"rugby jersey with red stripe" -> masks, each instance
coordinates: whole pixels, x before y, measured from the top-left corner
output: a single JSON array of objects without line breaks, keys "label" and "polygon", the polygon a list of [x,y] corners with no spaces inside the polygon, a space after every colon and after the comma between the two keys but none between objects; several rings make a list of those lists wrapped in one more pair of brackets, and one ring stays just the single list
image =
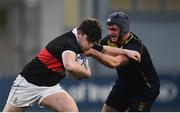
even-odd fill
[{"label": "rugby jersey with red stripe", "polygon": [[65,69],[63,65],[62,59],[62,55],[63,51],[68,50],[74,51],[76,53],[82,53],[82,51],[79,47],[75,36],[71,31],[59,36],[47,44],[47,46],[41,50],[39,54],[26,65],[20,74],[29,82],[35,85],[42,86],[52,86],[58,84],[65,76]]}]

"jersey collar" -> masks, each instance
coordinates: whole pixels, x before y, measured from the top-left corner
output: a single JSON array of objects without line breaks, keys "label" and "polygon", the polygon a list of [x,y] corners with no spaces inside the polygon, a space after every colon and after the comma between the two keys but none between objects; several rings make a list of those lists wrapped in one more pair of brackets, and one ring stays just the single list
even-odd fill
[{"label": "jersey collar", "polygon": [[77,32],[77,28],[74,28],[72,31],[72,32],[75,36],[77,41],[78,41]]}]

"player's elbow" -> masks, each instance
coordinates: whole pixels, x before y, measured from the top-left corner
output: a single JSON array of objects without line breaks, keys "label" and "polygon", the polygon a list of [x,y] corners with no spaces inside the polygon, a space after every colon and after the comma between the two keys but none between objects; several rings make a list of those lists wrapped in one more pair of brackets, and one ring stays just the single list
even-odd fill
[{"label": "player's elbow", "polygon": [[91,74],[88,74],[83,77],[83,78],[87,79],[91,77]]},{"label": "player's elbow", "polygon": [[117,60],[110,62],[108,67],[112,68],[116,68],[120,66],[122,66],[128,64],[128,62],[121,60]]},{"label": "player's elbow", "polygon": [[118,67],[118,64],[117,63],[113,61],[108,61],[110,62],[103,63],[104,65],[110,68],[114,68]]},{"label": "player's elbow", "polygon": [[91,71],[89,70],[87,70],[86,75],[85,73],[84,78],[88,79],[89,78],[91,77]]},{"label": "player's elbow", "polygon": [[130,62],[129,61],[128,57],[127,57],[123,55],[118,55],[118,56],[114,58],[117,58],[113,61],[114,65],[113,64],[114,68],[118,68],[117,67],[126,65]]},{"label": "player's elbow", "polygon": [[119,67],[120,64],[117,62],[113,62],[110,64],[111,68],[115,68]]},{"label": "player's elbow", "polygon": [[88,72],[87,77],[88,78],[92,77],[91,76],[91,72],[92,71]]},{"label": "player's elbow", "polygon": [[90,73],[88,72],[89,73],[79,74],[79,75],[81,79],[87,79],[91,77],[91,71]]}]

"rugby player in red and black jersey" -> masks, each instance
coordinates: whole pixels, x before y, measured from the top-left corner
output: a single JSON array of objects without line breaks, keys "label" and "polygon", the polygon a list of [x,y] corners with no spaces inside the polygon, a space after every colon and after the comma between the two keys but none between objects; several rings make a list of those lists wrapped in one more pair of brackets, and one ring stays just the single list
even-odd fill
[{"label": "rugby player in red and black jersey", "polygon": [[[24,69],[20,73],[14,82],[8,97],[7,103],[3,111],[9,112],[13,111],[17,112],[24,111],[30,106],[36,103],[40,104],[42,106],[52,109],[53,111],[57,111],[70,112],[70,111],[77,112],[78,110],[77,105],[69,94],[61,87],[59,83],[65,76],[65,71],[71,72],[75,74],[81,75],[81,78],[87,78],[91,76],[91,72],[90,68],[83,68],[80,64],[76,62],[76,54],[82,53],[90,49],[94,43],[97,43],[101,38],[101,27],[100,23],[96,20],[91,18],[88,18],[82,22],[78,28],[74,28],[72,31],[64,33],[53,40],[49,43],[48,43],[46,47],[42,49],[38,55],[24,67]],[[141,57],[137,52],[125,50],[120,50],[116,52],[120,55],[125,54],[135,59],[139,59]],[[101,48],[103,51],[107,51],[105,49]]]}]

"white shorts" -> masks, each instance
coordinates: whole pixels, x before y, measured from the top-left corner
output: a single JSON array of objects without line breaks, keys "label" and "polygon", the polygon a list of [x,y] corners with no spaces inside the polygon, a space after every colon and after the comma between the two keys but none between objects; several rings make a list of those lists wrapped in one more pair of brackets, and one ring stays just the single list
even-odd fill
[{"label": "white shorts", "polygon": [[25,107],[33,105],[35,103],[36,103],[40,104],[44,98],[52,94],[60,92],[65,92],[66,94],[66,91],[58,84],[54,86],[49,87],[43,86],[37,86],[30,83],[25,80],[25,78],[20,75],[18,75],[18,76],[15,81],[14,81],[9,94],[7,101],[7,103],[9,103],[16,107]]}]

